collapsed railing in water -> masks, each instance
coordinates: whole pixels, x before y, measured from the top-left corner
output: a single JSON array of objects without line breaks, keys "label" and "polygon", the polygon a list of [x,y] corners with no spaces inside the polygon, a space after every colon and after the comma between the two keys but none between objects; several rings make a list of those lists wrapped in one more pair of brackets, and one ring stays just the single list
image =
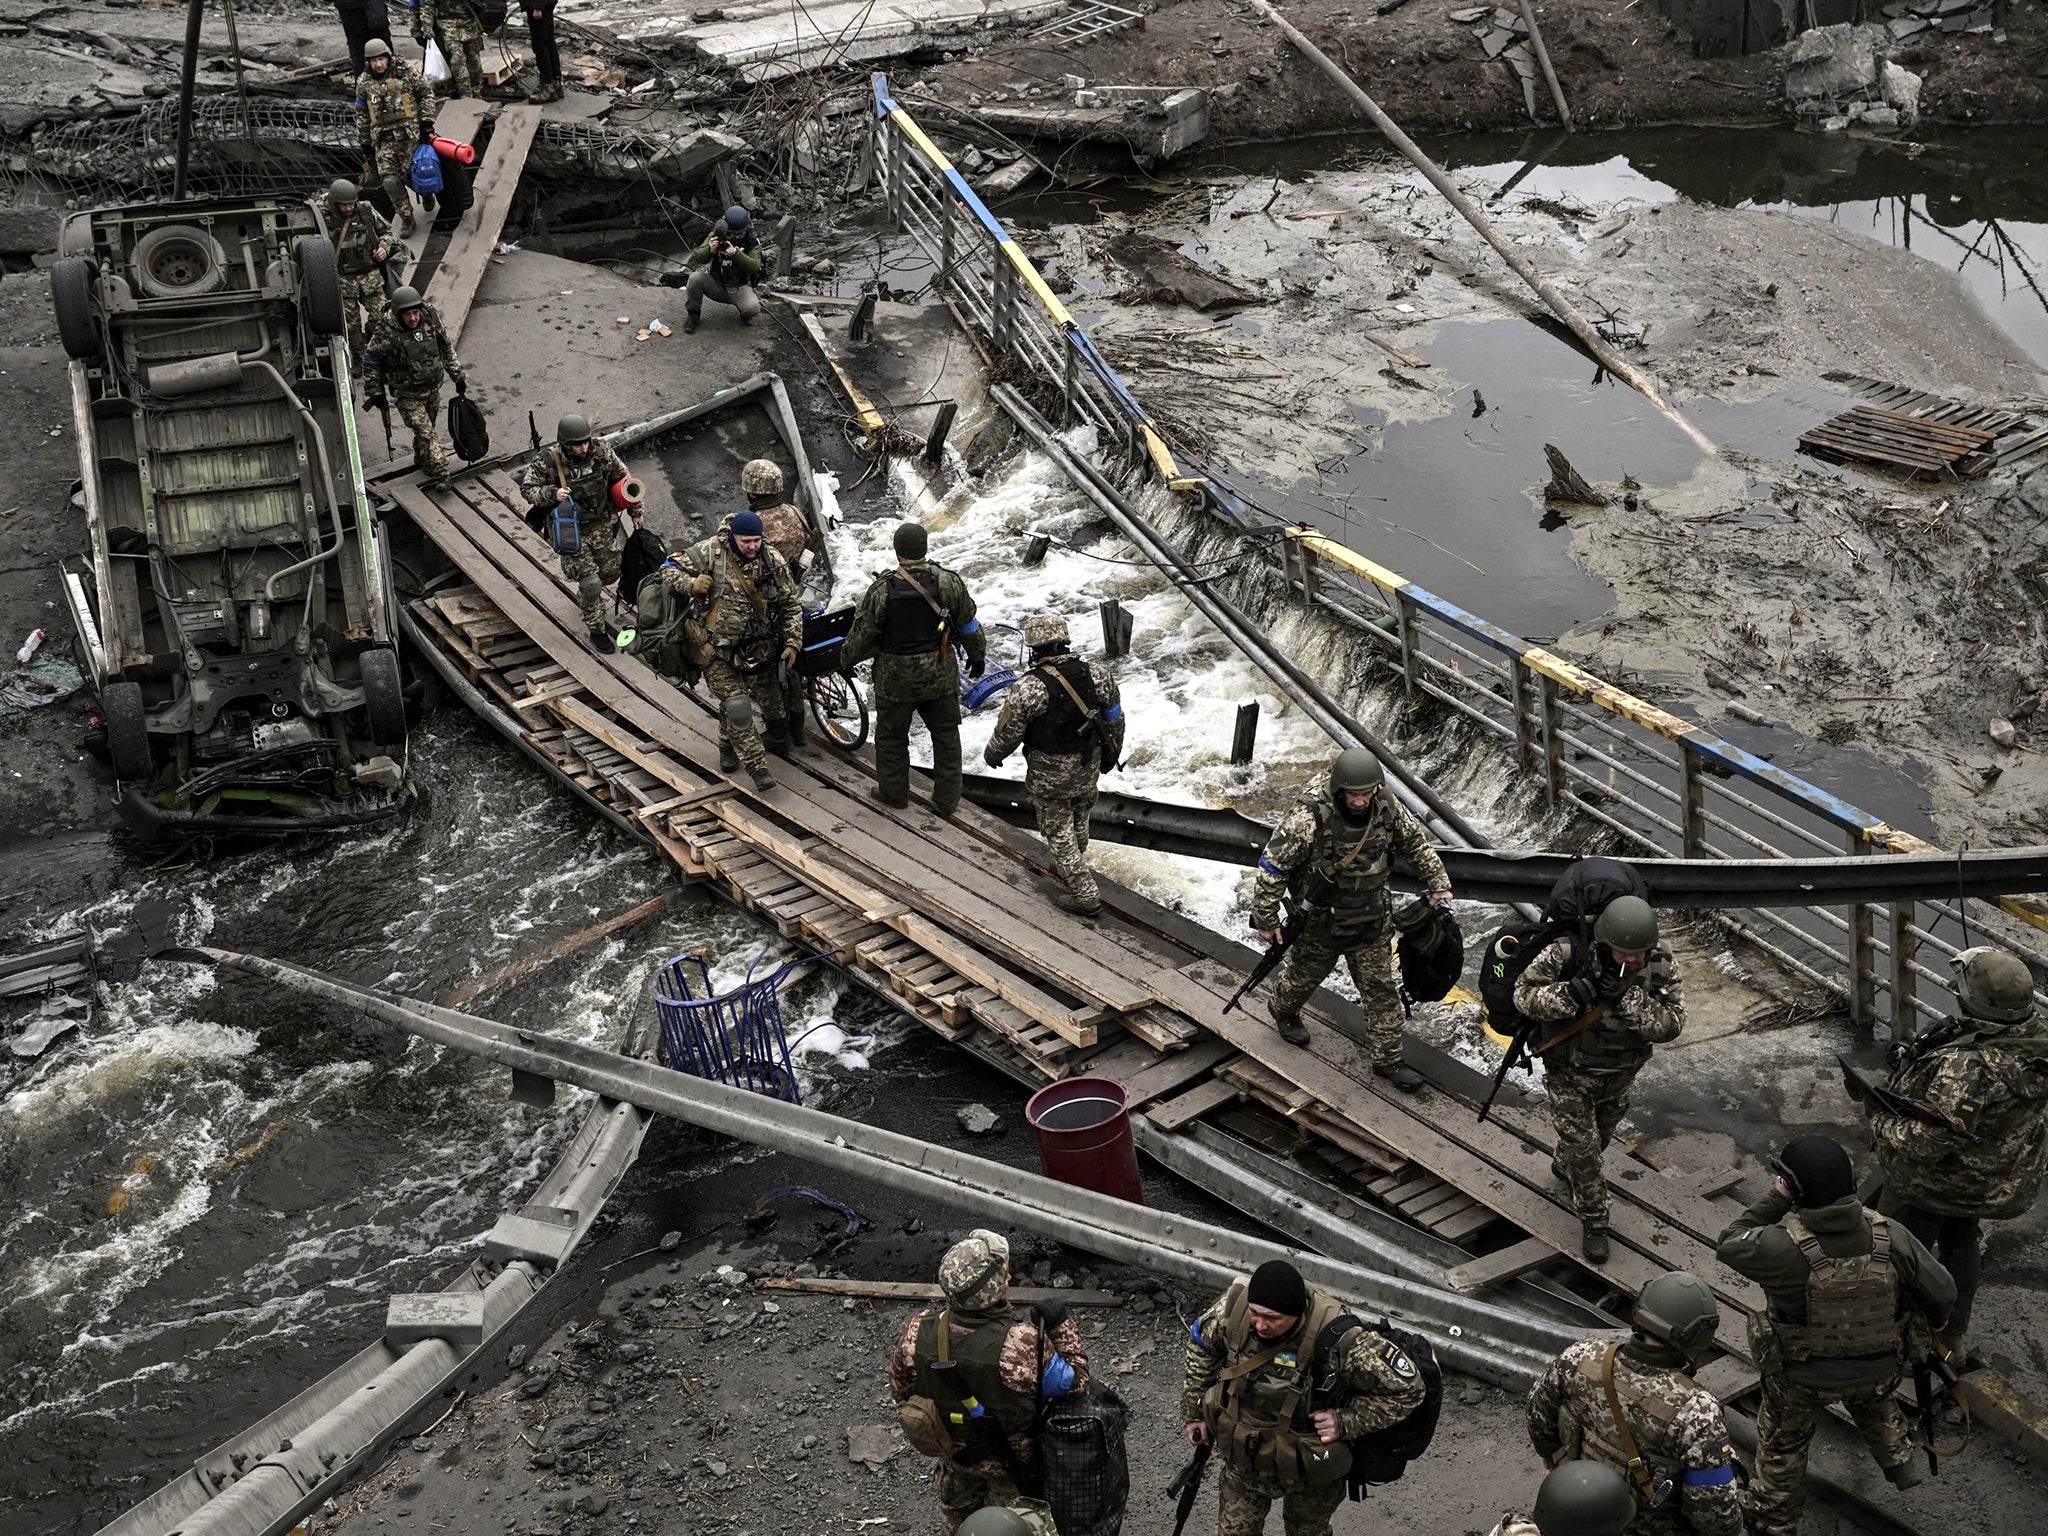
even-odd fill
[{"label": "collapsed railing in water", "polygon": [[[1941,852],[1938,847],[1480,617],[1304,525],[1247,547],[1300,600],[1363,634],[1410,701],[1430,700],[1509,752],[1557,810],[1582,818],[1623,855],[1710,860]],[[1057,393],[1064,426],[1087,421],[1123,448],[1125,458],[1236,533],[1273,522],[1216,476],[1182,468],[1144,409],[990,210],[890,94],[886,77],[876,75],[873,161],[891,213],[937,265],[932,290],[956,305],[996,352]],[[1957,900],[1721,911],[1722,920],[1787,969],[1842,1000],[1857,1023],[1906,1033],[1949,1012],[1950,978],[1919,957],[1923,949],[1953,960],[1979,930]],[[2023,925],[2048,932],[2048,899],[2008,896],[1994,938],[2046,969],[2048,953]]]}]

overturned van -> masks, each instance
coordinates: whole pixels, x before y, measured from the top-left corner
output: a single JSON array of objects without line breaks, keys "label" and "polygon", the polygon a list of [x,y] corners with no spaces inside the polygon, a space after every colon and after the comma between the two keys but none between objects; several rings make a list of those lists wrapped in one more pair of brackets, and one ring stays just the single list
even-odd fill
[{"label": "overturned van", "polygon": [[406,768],[407,727],[389,563],[364,488],[351,399],[343,304],[334,248],[315,205],[247,199],[99,208],[66,218],[51,278],[60,339],[68,355],[89,543],[87,570],[64,572],[63,587],[104,720],[107,756],[123,788],[122,817],[143,832],[262,835],[363,826],[403,813],[414,799]]}]

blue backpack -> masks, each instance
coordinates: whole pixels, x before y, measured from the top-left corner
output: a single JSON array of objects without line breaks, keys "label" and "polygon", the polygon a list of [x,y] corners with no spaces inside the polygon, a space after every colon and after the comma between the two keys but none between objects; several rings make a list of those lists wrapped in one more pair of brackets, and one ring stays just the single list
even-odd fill
[{"label": "blue backpack", "polygon": [[411,159],[410,180],[413,189],[424,196],[437,196],[442,192],[444,183],[439,155],[431,143],[423,143],[416,148]]}]

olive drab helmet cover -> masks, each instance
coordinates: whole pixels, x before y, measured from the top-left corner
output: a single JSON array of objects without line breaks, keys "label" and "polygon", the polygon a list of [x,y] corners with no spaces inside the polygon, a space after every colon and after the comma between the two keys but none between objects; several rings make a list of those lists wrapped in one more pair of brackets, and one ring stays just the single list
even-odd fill
[{"label": "olive drab helmet cover", "polygon": [[1580,1460],[1564,1462],[1547,1475],[1539,1490],[1532,1518],[1543,1536],[1620,1536],[1637,1516],[1636,1498],[1624,1473],[1602,1461]]},{"label": "olive drab helmet cover", "polygon": [[1963,1011],[1974,1018],[2003,1023],[2027,1022],[2034,1010],[2034,979],[2027,965],[2014,954],[1988,946],[1980,946],[1964,951],[1954,963],[1957,974],[1956,992]]},{"label": "olive drab helmet cover", "polygon": [[1649,1338],[1666,1343],[1695,1360],[1717,1336],[1720,1317],[1718,1302],[1705,1280],[1687,1271],[1675,1271],[1654,1277],[1639,1293],[1631,1318],[1633,1329]]},{"label": "olive drab helmet cover", "polygon": [[329,197],[338,206],[344,206],[356,203],[360,198],[360,190],[355,182],[345,179],[336,179],[330,184]]},{"label": "olive drab helmet cover", "polygon": [[742,467],[740,480],[742,493],[749,496],[762,495],[780,495],[784,488],[783,472],[777,464],[770,460],[753,458]]},{"label": "olive drab helmet cover", "polygon": [[1330,783],[1333,794],[1383,787],[1386,781],[1384,768],[1376,756],[1365,748],[1351,748],[1339,753],[1333,762],[1330,771]]},{"label": "olive drab helmet cover", "polygon": [[1013,1509],[1002,1506],[986,1506],[970,1514],[956,1529],[956,1536],[1034,1536],[1035,1527],[1023,1516]]},{"label": "olive drab helmet cover", "polygon": [[365,43],[363,53],[366,63],[377,58],[392,56],[392,50],[389,44],[380,38],[372,38]]},{"label": "olive drab helmet cover", "polygon": [[408,310],[419,309],[422,305],[422,299],[418,290],[410,285],[403,285],[394,290],[390,296],[390,305],[393,310],[402,313]]},{"label": "olive drab helmet cover", "polygon": [[557,441],[559,445],[566,446],[572,443],[588,441],[592,435],[592,426],[588,418],[580,414],[570,413],[559,417],[557,431]]},{"label": "olive drab helmet cover", "polygon": [[1640,896],[1622,895],[1609,902],[1596,918],[1593,934],[1595,941],[1618,953],[1644,953],[1656,945],[1658,937],[1658,923],[1653,909]]}]

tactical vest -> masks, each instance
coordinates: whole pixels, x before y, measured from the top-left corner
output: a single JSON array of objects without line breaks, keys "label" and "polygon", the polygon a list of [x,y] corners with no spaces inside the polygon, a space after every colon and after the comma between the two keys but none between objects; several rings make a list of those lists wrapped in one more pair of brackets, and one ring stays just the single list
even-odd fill
[{"label": "tactical vest", "polygon": [[914,577],[899,569],[885,573],[887,592],[885,615],[878,647],[888,655],[919,655],[937,652],[950,637],[951,618],[938,582],[939,568],[929,565]]},{"label": "tactical vest", "polygon": [[[1554,1063],[1569,1069],[1612,1072],[1638,1068],[1652,1055],[1652,1047],[1615,1012],[1615,1004],[1604,1004],[1594,1022],[1542,1056],[1547,1066]],[[1571,944],[1572,958],[1560,980],[1567,980],[1591,972],[1592,941],[1568,937],[1555,942]],[[1571,1026],[1567,1023],[1545,1026],[1546,1039]]]},{"label": "tactical vest", "polygon": [[1383,922],[1390,911],[1391,833],[1389,813],[1379,807],[1362,827],[1347,821],[1332,800],[1315,802],[1317,834],[1308,859],[1291,885],[1301,902],[1323,914],[1321,921],[1327,936],[1338,940],[1359,937]]},{"label": "tactical vest", "polygon": [[419,120],[419,107],[415,95],[415,82],[409,74],[403,74],[394,66],[381,81],[372,76],[363,96],[370,126],[373,131],[404,125],[411,126]]},{"label": "tactical vest", "polygon": [[956,1452],[977,1460],[987,1441],[974,1420],[991,1417],[1003,1436],[1030,1432],[1037,1416],[1037,1397],[1016,1392],[1001,1380],[1000,1360],[1012,1321],[991,1320],[963,1338],[945,1334],[945,1358],[942,1362],[939,1328],[950,1328],[950,1310],[928,1314],[919,1326],[914,1356],[916,1370],[915,1395],[935,1403]]},{"label": "tactical vest", "polygon": [[382,241],[374,212],[360,200],[349,215],[343,217],[331,200],[326,202],[326,212],[333,223],[338,271],[345,276],[360,276],[376,269],[375,250]]},{"label": "tactical vest", "polygon": [[[1033,672],[1041,674],[1048,700],[1047,708],[1026,726],[1023,741],[1027,749],[1050,755],[1079,755],[1093,746],[1093,734],[1088,730],[1089,712],[1101,708],[1087,662],[1080,657],[1057,657],[1034,665]],[[1060,686],[1063,678],[1068,686]]]},{"label": "tactical vest", "polygon": [[1867,1216],[1872,1242],[1870,1253],[1838,1257],[1827,1255],[1818,1238],[1791,1215],[1783,1222],[1809,1266],[1806,1294],[1806,1321],[1798,1324],[1773,1316],[1770,1322],[1787,1362],[1795,1365],[1814,1360],[1863,1360],[1898,1354],[1901,1347],[1896,1270],[1890,1254],[1891,1241],[1887,1219],[1874,1213]]},{"label": "tactical vest", "polygon": [[[1228,1293],[1224,1320],[1225,1362],[1217,1380],[1203,1396],[1203,1414],[1232,1471],[1255,1483],[1291,1490],[1329,1487],[1349,1472],[1352,1454],[1343,1440],[1325,1445],[1315,1430],[1312,1412],[1337,1405],[1317,1400],[1314,1348],[1326,1325],[1342,1314],[1341,1304],[1317,1291],[1295,1335],[1296,1347],[1284,1348],[1267,1343],[1252,1331],[1246,1283],[1239,1280]],[[1333,1361],[1342,1359],[1342,1343],[1331,1352]]]},{"label": "tactical vest", "polygon": [[[1626,1358],[1609,1347],[1591,1351],[1579,1362],[1561,1415],[1568,1420],[1562,1437],[1567,1457],[1601,1461],[1628,1475],[1640,1506],[1648,1508],[1655,1490],[1667,1483],[1674,1492],[1685,1469],[1676,1449],[1675,1423],[1686,1394],[1651,1392],[1642,1377],[1662,1369]],[[1635,1473],[1606,1390],[1609,1357],[1613,1357],[1612,1385],[1642,1467]],[[1694,1384],[1680,1372],[1670,1371],[1689,1393]]]},{"label": "tactical vest", "polygon": [[600,511],[608,500],[609,482],[603,478],[604,466],[595,447],[580,463],[569,456],[558,445],[550,450],[559,484],[570,491],[572,500],[581,515],[588,516]]}]

